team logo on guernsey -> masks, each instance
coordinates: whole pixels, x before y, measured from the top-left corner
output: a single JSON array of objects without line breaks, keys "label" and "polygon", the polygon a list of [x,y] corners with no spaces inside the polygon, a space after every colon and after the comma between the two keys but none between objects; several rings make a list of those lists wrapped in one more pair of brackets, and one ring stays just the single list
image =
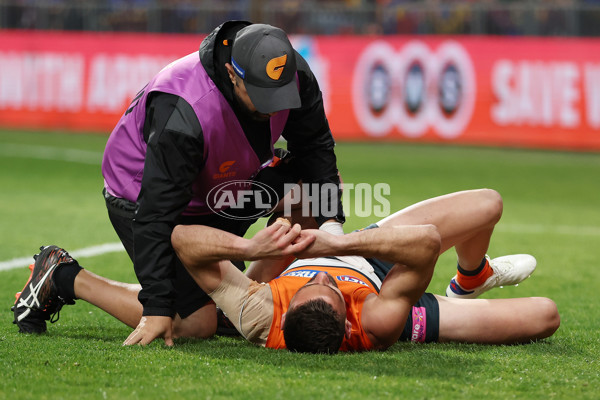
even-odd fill
[{"label": "team logo on guernsey", "polygon": [[269,77],[274,80],[279,80],[283,72],[287,59],[287,54],[279,57],[274,58],[269,61],[266,66],[266,72]]},{"label": "team logo on guernsey", "polygon": [[366,286],[368,286],[368,284],[361,280],[353,276],[343,275],[341,276],[336,276],[336,279],[343,282],[347,282],[360,284]]}]

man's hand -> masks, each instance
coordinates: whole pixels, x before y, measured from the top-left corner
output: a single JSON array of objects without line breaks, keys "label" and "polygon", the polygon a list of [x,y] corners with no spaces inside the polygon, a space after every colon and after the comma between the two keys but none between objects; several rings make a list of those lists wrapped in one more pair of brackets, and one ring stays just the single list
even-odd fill
[{"label": "man's hand", "polygon": [[294,253],[297,258],[312,258],[341,255],[346,255],[339,252],[340,246],[344,240],[343,236],[337,236],[318,229],[304,229],[297,238],[298,241],[304,240],[306,236],[314,238],[312,242],[302,250],[298,251]]},{"label": "man's hand", "polygon": [[172,318],[165,316],[143,316],[141,319],[137,327],[124,342],[123,345],[134,345],[132,344],[146,345],[153,341],[155,338],[160,337],[164,338],[166,346],[173,346],[172,331]]},{"label": "man's hand", "polygon": [[252,239],[249,240],[245,259],[250,260],[279,258],[298,253],[304,251],[314,240],[316,236],[309,234],[301,234],[301,228],[299,224],[292,226],[288,223],[277,221],[272,225],[257,232]]}]

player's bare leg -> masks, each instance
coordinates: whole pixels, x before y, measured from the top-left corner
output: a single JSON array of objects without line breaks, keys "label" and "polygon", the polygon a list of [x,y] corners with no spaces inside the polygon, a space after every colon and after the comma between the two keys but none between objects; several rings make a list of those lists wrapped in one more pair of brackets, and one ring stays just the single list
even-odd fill
[{"label": "player's bare leg", "polygon": [[395,225],[409,225],[432,224],[436,226],[442,239],[441,253],[454,246],[462,269],[473,270],[479,266],[488,249],[494,227],[501,217],[503,206],[501,197],[496,191],[489,189],[474,190],[462,191],[433,198],[415,204],[397,212],[379,222],[378,226]]},{"label": "player's bare leg", "polygon": [[547,298],[539,297],[504,299],[458,299],[436,296],[439,304],[440,321],[439,332],[439,342],[458,342],[492,344],[508,344],[525,343],[551,336],[558,328],[560,324],[560,319],[556,305],[553,301]]},{"label": "player's bare leg", "polygon": [[383,220],[380,224],[418,224],[429,223],[437,227],[442,239],[442,252],[454,245],[458,259],[457,274],[451,279],[446,291],[446,296],[462,298],[475,298],[494,287],[518,284],[529,276],[536,269],[536,261],[534,257],[524,254],[506,256],[490,260],[485,258],[493,231],[502,214],[503,206],[501,197],[496,191],[489,189],[482,189],[458,192],[423,201],[398,212]]},{"label": "player's bare leg", "polygon": [[78,274],[74,282],[74,291],[77,298],[84,300],[91,304],[100,308],[130,327],[135,328],[140,320],[142,315],[142,305],[138,300],[137,296],[141,288],[140,284],[130,284],[114,281],[95,274],[87,270],[83,269]]},{"label": "player's bare leg", "polygon": [[[80,271],[76,278],[74,284],[75,293],[78,299],[84,300],[108,313],[130,327],[135,328],[141,319],[143,308],[137,297],[141,288],[140,284],[131,284],[119,282],[102,277],[84,269]],[[184,337],[205,338],[214,335],[216,328],[216,312],[214,304],[210,304],[203,307],[182,320],[177,314],[173,321],[174,337]]]}]

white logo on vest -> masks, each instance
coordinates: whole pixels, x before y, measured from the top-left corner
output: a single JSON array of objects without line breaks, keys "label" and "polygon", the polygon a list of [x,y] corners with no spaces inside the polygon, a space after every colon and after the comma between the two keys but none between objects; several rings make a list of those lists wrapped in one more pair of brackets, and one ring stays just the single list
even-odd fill
[{"label": "white logo on vest", "polygon": [[260,182],[245,180],[235,180],[226,182],[220,184],[211,189],[206,198],[206,202],[211,211],[226,218],[240,220],[247,220],[256,219],[269,214],[274,207],[278,204],[279,198],[275,190],[269,186]]}]

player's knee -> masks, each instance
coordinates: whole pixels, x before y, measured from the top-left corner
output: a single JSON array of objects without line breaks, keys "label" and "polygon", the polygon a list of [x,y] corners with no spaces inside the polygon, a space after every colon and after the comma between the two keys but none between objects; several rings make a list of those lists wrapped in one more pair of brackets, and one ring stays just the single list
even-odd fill
[{"label": "player's knee", "polygon": [[423,226],[422,236],[422,240],[423,246],[427,249],[426,254],[428,258],[427,263],[434,265],[440,253],[441,247],[441,236],[436,226],[431,224]]},{"label": "player's knee", "polygon": [[177,255],[181,260],[184,255],[184,252],[186,248],[185,244],[185,240],[187,236],[185,232],[186,227],[182,225],[177,225],[173,230],[171,236],[171,243],[174,250]]},{"label": "player's knee", "polygon": [[548,337],[552,335],[559,328],[560,324],[560,316],[555,302],[548,298],[540,297],[535,297],[534,300],[537,303],[536,308],[540,323],[540,328],[541,338]]},{"label": "player's knee", "polygon": [[503,201],[500,193],[495,190],[491,189],[481,189],[480,192],[481,199],[479,204],[485,214],[487,220],[495,225],[500,219],[502,215],[503,209]]},{"label": "player's knee", "polygon": [[176,250],[180,248],[182,239],[183,239],[182,230],[183,229],[181,225],[176,225],[171,234],[171,242],[174,249]]},{"label": "player's knee", "polygon": [[559,328],[560,324],[560,317],[557,306],[556,306],[555,302],[548,298],[544,298],[544,302],[545,312],[547,319],[547,331],[549,336],[553,334]]}]

